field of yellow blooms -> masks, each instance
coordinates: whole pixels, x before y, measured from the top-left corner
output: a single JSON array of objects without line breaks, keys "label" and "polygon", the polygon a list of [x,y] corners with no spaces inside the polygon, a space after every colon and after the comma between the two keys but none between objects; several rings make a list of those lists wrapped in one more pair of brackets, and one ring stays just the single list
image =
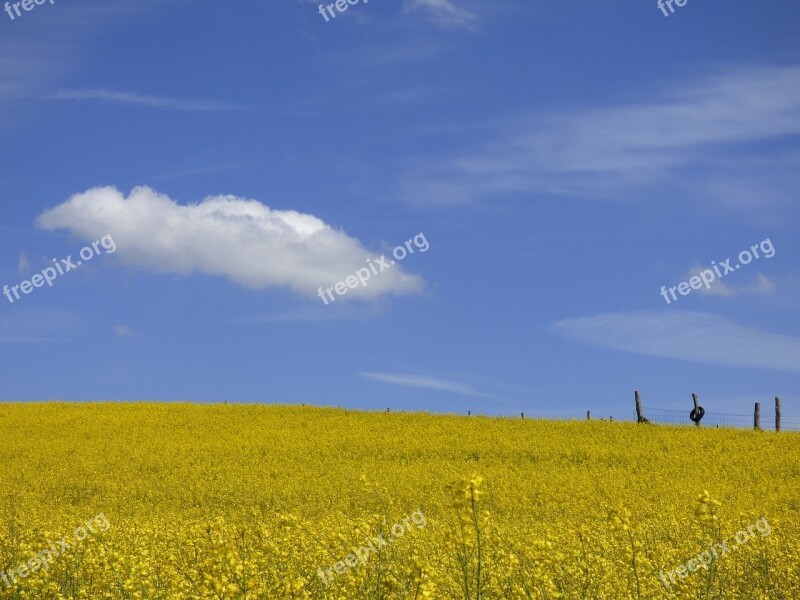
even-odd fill
[{"label": "field of yellow blooms", "polygon": [[47,404],[0,404],[0,598],[164,598],[493,599],[497,598],[632,599],[656,598],[800,600],[800,434],[668,427],[628,423],[547,421],[393,413],[371,413],[306,407],[164,404]]}]

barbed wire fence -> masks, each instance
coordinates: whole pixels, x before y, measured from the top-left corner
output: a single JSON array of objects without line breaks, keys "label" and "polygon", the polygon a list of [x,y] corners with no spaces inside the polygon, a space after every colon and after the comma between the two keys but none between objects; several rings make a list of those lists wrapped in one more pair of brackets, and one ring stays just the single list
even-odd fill
[{"label": "barbed wire fence", "polygon": [[[701,422],[702,427],[754,428],[754,415],[719,413],[707,411]],[[684,411],[668,409],[645,408],[646,417],[651,423],[670,425],[693,425],[689,410]],[[782,415],[781,431],[800,431],[800,415]],[[773,429],[774,424],[766,420],[762,424],[762,429]],[[636,416],[634,411],[632,416]]]},{"label": "barbed wire fence", "polygon": [[800,432],[800,415],[783,415],[781,409],[780,397],[775,397],[775,411],[773,415],[765,414],[762,421],[761,403],[755,403],[753,414],[737,414],[708,411],[700,406],[696,394],[692,394],[695,410],[680,410],[649,407],[643,407],[638,391],[635,391],[636,409],[632,416],[639,422],[669,425],[698,425],[704,427],[723,428],[760,429],[767,430]]}]

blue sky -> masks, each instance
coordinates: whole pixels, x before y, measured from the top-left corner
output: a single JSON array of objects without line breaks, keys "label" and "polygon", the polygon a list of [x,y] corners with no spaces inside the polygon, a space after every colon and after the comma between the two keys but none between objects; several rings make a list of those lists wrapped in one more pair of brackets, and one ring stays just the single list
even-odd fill
[{"label": "blue sky", "polygon": [[[690,408],[693,391],[709,411],[746,412],[780,394],[786,413],[800,413],[798,186],[800,179],[800,6],[794,1],[709,3],[692,0],[666,18],[654,0],[567,3],[466,0],[362,0],[326,22],[314,2],[101,2],[54,0],[0,21],[0,285],[16,286],[38,274],[110,235],[90,260],[46,284],[0,297],[0,399],[305,403],[353,408],[578,417],[586,413],[630,418],[634,388],[641,390],[646,407]],[[756,245],[761,257],[667,304],[661,293],[703,271]],[[334,285],[417,236],[415,251],[361,285]]]}]

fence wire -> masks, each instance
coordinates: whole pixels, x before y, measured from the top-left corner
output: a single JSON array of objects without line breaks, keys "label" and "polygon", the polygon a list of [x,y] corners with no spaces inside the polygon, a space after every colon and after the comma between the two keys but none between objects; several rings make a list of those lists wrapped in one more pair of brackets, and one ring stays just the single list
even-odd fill
[{"label": "fence wire", "polygon": [[[707,410],[701,422],[701,427],[716,427],[745,428],[750,429],[754,428],[754,415],[718,413]],[[643,408],[644,417],[655,424],[678,425],[694,425],[689,416],[691,411],[650,408]],[[800,415],[785,415],[781,416],[781,431],[800,431]],[[775,430],[775,416],[773,412],[761,410],[761,430]],[[635,410],[632,417],[636,419]]]}]

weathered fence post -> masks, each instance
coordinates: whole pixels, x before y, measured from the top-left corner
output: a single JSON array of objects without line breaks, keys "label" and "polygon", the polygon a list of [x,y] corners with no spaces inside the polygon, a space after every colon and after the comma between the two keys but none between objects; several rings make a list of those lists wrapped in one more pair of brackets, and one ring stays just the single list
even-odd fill
[{"label": "weathered fence post", "polygon": [[524,419],[524,412],[521,412],[521,418]]},{"label": "weathered fence post", "polygon": [[637,389],[635,392],[635,403],[637,418],[637,423],[651,423],[648,419],[644,417],[641,403],[639,391]]},{"label": "weathered fence post", "polygon": [[635,390],[635,405],[637,417],[637,422],[640,423],[643,421],[642,409],[641,404],[640,395],[638,390]]},{"label": "weathered fence post", "polygon": [[755,404],[754,417],[754,429],[756,430],[760,430],[761,428],[760,413],[760,403],[756,402]]},{"label": "weathered fence post", "polygon": [[779,397],[775,397],[775,426],[776,432],[781,432],[781,403]]},{"label": "weathered fence post", "polygon": [[591,420],[591,411],[587,410],[586,416],[587,420]]},{"label": "weathered fence post", "polygon": [[[694,406],[694,410],[697,415],[699,412],[699,403],[698,398],[696,393],[692,393],[692,395]],[[700,419],[698,419],[695,423],[696,427],[700,427]]]}]

